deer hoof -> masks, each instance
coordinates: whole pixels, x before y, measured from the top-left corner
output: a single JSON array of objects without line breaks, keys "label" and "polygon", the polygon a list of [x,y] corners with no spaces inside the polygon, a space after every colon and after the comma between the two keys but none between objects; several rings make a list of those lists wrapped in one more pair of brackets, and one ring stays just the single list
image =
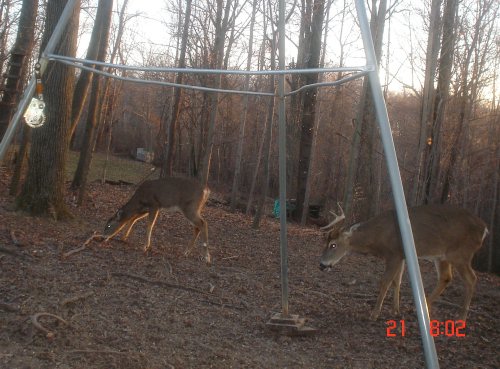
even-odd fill
[{"label": "deer hoof", "polygon": [[378,319],[379,313],[377,312],[372,312],[370,315],[370,320],[375,321]]}]

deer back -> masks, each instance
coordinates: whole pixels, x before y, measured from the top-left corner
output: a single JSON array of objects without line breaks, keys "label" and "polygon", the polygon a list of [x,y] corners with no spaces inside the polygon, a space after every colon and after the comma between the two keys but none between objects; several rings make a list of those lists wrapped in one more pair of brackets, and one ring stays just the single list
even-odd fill
[{"label": "deer back", "polygon": [[[476,251],[480,248],[487,231],[486,225],[481,219],[464,209],[443,205],[426,205],[408,209],[417,253],[419,257],[432,259],[437,258],[449,259],[450,258],[471,259]],[[368,220],[343,229],[334,237],[330,237],[322,256],[322,265],[333,265],[350,251],[365,253],[386,259],[403,258],[404,254],[397,217],[395,211],[388,211]]]},{"label": "deer back", "polygon": [[185,214],[189,214],[198,213],[204,205],[208,198],[210,190],[194,179],[178,177],[168,177],[160,179],[146,181],[139,186],[136,191],[127,203],[122,206],[108,222],[107,229],[114,230],[130,219],[136,218],[137,216],[149,213],[150,211],[162,208],[171,209],[179,209]]}]

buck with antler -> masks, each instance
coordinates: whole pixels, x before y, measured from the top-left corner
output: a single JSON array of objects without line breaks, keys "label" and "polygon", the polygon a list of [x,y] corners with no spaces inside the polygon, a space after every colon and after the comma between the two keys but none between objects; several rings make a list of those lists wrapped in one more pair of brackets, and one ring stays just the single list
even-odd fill
[{"label": "buck with antler", "polygon": [[[434,261],[438,276],[438,283],[428,299],[429,308],[452,280],[452,265],[463,278],[465,289],[465,297],[459,318],[465,320],[467,315],[477,279],[471,265],[472,258],[481,245],[488,232],[485,223],[467,210],[443,205],[426,205],[408,209],[418,257]],[[344,227],[345,216],[339,204],[340,212],[331,223],[321,229],[328,234],[327,244],[321,256],[320,267],[323,270],[329,269],[342,259],[350,251],[374,255],[385,260],[385,272],[381,280],[378,298],[369,318],[376,320],[380,313],[383,302],[390,285],[394,284],[393,313],[399,313],[399,301],[400,285],[404,267],[404,254],[395,211],[386,212],[367,221]]]},{"label": "buck with antler", "polygon": [[187,256],[194,246],[200,233],[202,234],[205,261],[210,264],[211,258],[208,248],[208,230],[207,223],[201,216],[201,212],[210,194],[209,189],[192,178],[169,177],[168,178],[146,181],[140,185],[129,201],[124,205],[108,220],[104,232],[106,242],[120,232],[123,228],[127,227],[123,239],[126,240],[136,222],[144,217],[148,216],[147,235],[147,242],[144,248],[146,254],[151,246],[151,234],[159,215],[160,209],[175,210],[179,211],[190,221],[194,228],[194,237],[184,251]]}]

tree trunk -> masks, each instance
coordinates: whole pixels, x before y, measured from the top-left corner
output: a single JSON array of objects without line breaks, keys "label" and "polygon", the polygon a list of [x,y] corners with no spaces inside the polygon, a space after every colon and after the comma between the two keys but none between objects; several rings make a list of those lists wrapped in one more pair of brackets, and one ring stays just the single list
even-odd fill
[{"label": "tree trunk", "polygon": [[[264,168],[259,185],[261,192],[252,226],[255,229],[259,228],[263,212],[265,206],[265,202],[268,192],[270,168],[270,150],[272,138],[272,132],[274,112],[275,102],[275,98],[269,98],[266,120],[266,128],[263,140],[263,153],[262,157],[264,160]],[[276,33],[273,32],[273,40],[271,40],[270,51],[271,70],[276,70]],[[269,92],[275,92],[275,75],[269,75]]]},{"label": "tree trunk", "polygon": [[427,149],[430,148],[428,139],[431,137],[432,126],[432,122],[435,94],[434,84],[438,62],[438,58],[440,47],[441,29],[441,8],[442,0],[432,0],[430,16],[429,29],[426,53],[426,59],[424,83],[421,106],[420,127],[420,134],[417,158],[417,168],[410,198],[410,203],[415,206],[422,202],[423,173],[425,172],[424,165]]},{"label": "tree trunk", "polygon": [[7,58],[6,53],[7,49],[8,49],[7,45],[8,41],[8,35],[12,24],[11,20],[12,0],[5,0],[0,3],[0,27],[1,25],[0,34],[0,71],[4,71],[4,63]]},{"label": "tree trunk", "polygon": [[[92,81],[93,73],[87,70],[82,69],[79,77],[76,83],[75,88],[72,105],[71,128],[71,139],[74,140],[74,135],[83,110],[83,108],[87,99],[89,87]],[[89,60],[98,60],[99,49],[102,37],[107,37],[103,32],[102,23],[107,15],[108,11],[107,7],[112,9],[113,0],[99,0],[96,14],[96,18],[85,58]],[[103,70],[100,66],[99,70]],[[92,67],[96,67],[93,64]]]},{"label": "tree trunk", "polygon": [[[348,191],[353,191],[352,204],[346,204],[346,208],[351,209],[354,214],[356,219],[367,219],[374,215],[376,211],[376,196],[372,189],[379,185],[376,177],[378,154],[377,155],[378,139],[374,108],[368,78],[365,77],[357,115],[355,135],[351,151],[350,168],[351,176],[349,177],[352,182],[347,183]],[[372,4],[371,25],[370,23],[376,57],[377,66],[380,65],[382,49],[382,45],[387,7],[387,0],[381,0],[377,9],[376,0],[372,0]]]},{"label": "tree trunk", "polygon": [[[228,27],[229,16],[231,7],[231,0],[227,0],[227,1],[224,7],[223,0],[217,0],[217,12],[215,20],[215,40],[213,52],[213,60],[215,60],[215,69],[221,69],[223,61],[225,37]],[[215,132],[215,127],[218,113],[219,97],[219,93],[211,93],[209,97],[210,107],[210,117],[207,135],[207,143],[203,157],[203,163],[201,169],[200,181],[207,186],[210,172],[212,152],[214,144]],[[216,88],[220,88],[222,83],[222,75],[218,74],[215,78],[215,83],[212,85]],[[225,10],[223,18],[223,10]]]},{"label": "tree trunk", "polygon": [[[173,176],[174,147],[175,137],[176,137],[179,124],[180,106],[182,92],[182,88],[176,88],[174,92],[174,97],[170,115],[165,119],[169,121],[165,126],[168,128],[166,157],[163,161],[161,170],[160,177]],[[178,68],[185,68],[186,64],[186,52],[189,28],[190,27],[191,5],[191,0],[186,0],[186,6],[185,15],[178,64]],[[183,84],[184,73],[177,73],[175,80],[175,84]]]},{"label": "tree trunk", "polygon": [[19,19],[19,24],[15,43],[11,51],[8,69],[6,73],[6,80],[2,98],[0,105],[0,140],[1,140],[9,124],[19,97],[20,92],[22,88],[22,84],[26,77],[27,66],[33,49],[35,24],[38,6],[38,0],[23,0],[22,6]]},{"label": "tree trunk", "polygon": [[[79,189],[78,205],[82,205],[89,170],[96,139],[96,126],[98,126],[101,109],[102,94],[101,93],[101,85],[102,77],[99,75],[95,75],[92,80],[91,99],[90,97],[89,110],[85,130],[84,139],[78,163],[71,186],[73,190]],[[98,61],[105,61],[108,45],[113,4],[113,0],[100,0],[95,23],[94,28],[100,36],[98,41],[96,59]],[[96,70],[103,70],[102,66],[96,66]]]},{"label": "tree trunk", "polygon": [[439,69],[437,91],[435,98],[430,150],[426,159],[426,166],[427,172],[424,178],[424,203],[433,203],[439,200],[440,196],[439,189],[440,163],[441,155],[440,151],[441,131],[442,124],[444,120],[445,111],[449,94],[449,87],[451,84],[451,80],[453,64],[453,56],[455,45],[455,20],[458,4],[458,0],[447,0],[445,6],[443,14],[443,34]]},{"label": "tree trunk", "polygon": [[[231,196],[230,209],[233,213],[236,208],[238,197],[239,185],[241,173],[241,164],[243,153],[243,147],[245,135],[245,128],[248,115],[249,95],[245,95],[243,98],[243,108],[242,117],[240,122],[237,151],[235,162],[235,169],[233,177],[233,182]],[[249,39],[249,46],[248,50],[246,70],[250,72],[253,53],[253,35],[255,22],[255,18],[258,0],[253,0],[252,13],[250,22]],[[245,75],[244,90],[246,91],[249,89],[250,75]]]},{"label": "tree trunk", "polygon": [[[317,88],[310,88],[305,91],[302,101],[302,114],[301,131],[299,151],[299,160],[297,184],[297,205],[296,216],[300,218],[303,212],[307,212],[309,210],[304,208],[304,202],[307,185],[314,132],[315,117],[316,111]],[[325,5],[324,0],[315,0],[309,29],[306,30],[306,38],[310,39],[309,48],[306,52],[307,58],[307,68],[318,68],[321,54],[321,43]],[[303,76],[306,85],[317,83],[318,77],[318,73],[309,73]]]},{"label": "tree trunk", "polygon": [[[45,88],[44,92],[46,120],[44,126],[33,130],[33,138],[29,161],[29,170],[21,193],[17,200],[19,208],[28,212],[33,215],[49,215],[56,219],[63,219],[70,215],[64,203],[65,184],[64,167],[67,159],[71,113],[71,103],[74,86],[74,70],[62,64],[51,62],[42,78]],[[59,54],[75,57],[80,5],[78,3],[68,24],[64,39],[58,46]],[[47,10],[42,46],[44,48],[56,25],[66,4],[67,0],[49,0],[47,4]]]},{"label": "tree trunk", "polygon": [[20,185],[23,173],[28,157],[28,147],[31,140],[31,127],[24,123],[22,130],[22,134],[21,143],[18,150],[16,154],[16,160],[14,170],[9,187],[9,194],[12,196],[17,196],[19,191],[19,185]]}]

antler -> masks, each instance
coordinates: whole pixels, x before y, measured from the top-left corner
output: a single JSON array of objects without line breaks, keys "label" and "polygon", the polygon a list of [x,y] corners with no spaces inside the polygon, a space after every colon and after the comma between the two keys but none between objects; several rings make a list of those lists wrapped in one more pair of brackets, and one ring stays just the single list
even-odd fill
[{"label": "antler", "polygon": [[332,211],[329,212],[336,217],[335,218],[335,219],[327,225],[323,227],[320,228],[321,231],[326,233],[330,232],[334,229],[335,225],[341,222],[345,221],[345,215],[343,210],[339,203],[337,203],[338,207],[340,211],[340,214],[337,214]]}]

